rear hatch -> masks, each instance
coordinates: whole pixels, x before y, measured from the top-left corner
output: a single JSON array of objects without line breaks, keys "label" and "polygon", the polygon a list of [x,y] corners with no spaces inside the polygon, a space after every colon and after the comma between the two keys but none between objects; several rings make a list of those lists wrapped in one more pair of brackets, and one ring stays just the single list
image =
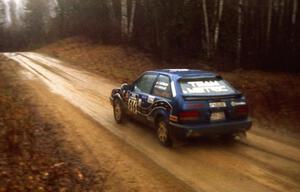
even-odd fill
[{"label": "rear hatch", "polygon": [[210,123],[215,123],[229,121],[239,120],[247,118],[248,114],[248,106],[242,94],[235,89],[227,82],[220,77],[209,77],[205,78],[184,78],[179,80],[179,84],[184,102],[182,103],[181,110],[179,113],[179,120],[183,123],[193,124]]}]

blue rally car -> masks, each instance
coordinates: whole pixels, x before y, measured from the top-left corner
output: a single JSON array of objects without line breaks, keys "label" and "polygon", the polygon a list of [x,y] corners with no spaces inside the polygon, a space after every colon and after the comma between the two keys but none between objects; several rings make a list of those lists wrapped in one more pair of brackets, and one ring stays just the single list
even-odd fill
[{"label": "blue rally car", "polygon": [[131,84],[123,84],[120,88],[112,90],[110,101],[113,106],[114,116],[117,123],[121,123],[127,116],[131,116],[143,121],[150,122],[156,130],[157,136],[160,142],[166,146],[170,146],[174,138],[184,138],[195,137],[203,135],[218,135],[227,138],[233,138],[237,134],[244,133],[251,128],[252,123],[248,115],[248,106],[244,96],[221,77],[213,73],[199,70],[177,69],[165,69],[161,70],[147,71]]}]

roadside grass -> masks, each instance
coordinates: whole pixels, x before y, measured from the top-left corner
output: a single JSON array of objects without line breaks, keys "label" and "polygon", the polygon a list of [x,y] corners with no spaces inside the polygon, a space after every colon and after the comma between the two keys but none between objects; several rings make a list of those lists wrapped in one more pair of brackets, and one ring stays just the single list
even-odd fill
[{"label": "roadside grass", "polygon": [[36,51],[55,57],[88,71],[104,76],[120,83],[133,81],[144,71],[162,68],[190,68],[214,71],[222,75],[227,80],[246,95],[250,103],[251,113],[255,121],[260,127],[272,130],[281,133],[293,134],[295,133],[300,134],[300,128],[298,125],[298,120],[300,116],[300,74],[293,74],[276,72],[252,71],[241,69],[227,72],[223,71],[218,71],[208,64],[204,64],[200,62],[187,64],[183,65],[168,63],[154,59],[151,55],[141,52],[131,47],[126,47],[111,45],[94,44],[88,39],[80,37],[74,37],[65,39],[49,45]]},{"label": "roadside grass", "polygon": [[61,125],[44,119],[38,112],[37,107],[22,83],[19,79],[17,71],[13,69],[15,64],[0,55],[0,191],[81,191],[100,191],[103,184],[103,180],[96,171],[82,163],[80,159],[72,149],[67,149],[63,147],[62,140],[57,132],[61,127]]}]

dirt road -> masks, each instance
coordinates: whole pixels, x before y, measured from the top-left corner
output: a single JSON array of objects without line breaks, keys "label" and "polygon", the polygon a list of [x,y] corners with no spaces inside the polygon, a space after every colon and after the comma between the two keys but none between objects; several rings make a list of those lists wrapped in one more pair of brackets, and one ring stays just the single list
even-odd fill
[{"label": "dirt road", "polygon": [[[116,83],[104,78],[72,67],[58,60],[40,54],[28,52],[24,53],[8,53],[4,55],[20,64],[23,68],[20,75],[31,82],[33,89],[36,89],[41,98],[53,105],[57,106],[58,114],[67,118],[71,122],[81,122],[83,126],[77,126],[77,129],[71,129],[65,130],[67,134],[79,137],[82,143],[81,147],[83,151],[90,151],[96,160],[104,149],[102,140],[98,140],[106,134],[108,138],[111,133],[142,153],[134,153],[130,155],[143,154],[162,168],[159,177],[166,177],[165,170],[196,191],[220,191],[224,192],[245,191],[300,191],[300,146],[299,141],[285,138],[279,140],[272,137],[267,137],[258,131],[249,132],[247,140],[240,140],[232,144],[225,144],[217,140],[199,140],[177,146],[172,149],[167,149],[159,145],[152,131],[137,123],[129,122],[123,125],[117,125],[114,121],[110,104],[108,98],[112,89],[118,86]],[[109,131],[108,133],[94,125],[90,126],[80,121],[85,115],[89,116]],[[159,182],[150,178],[155,177],[154,172],[142,173],[143,170],[139,170],[141,180],[150,177],[148,182]],[[183,185],[179,185],[183,188],[170,187],[173,183],[166,180],[167,188],[171,191],[175,189],[180,190],[188,189]],[[118,155],[117,149],[111,146],[105,146],[105,149],[111,152],[111,157]],[[61,96],[75,107],[69,107],[61,108]],[[146,189],[140,186],[140,190],[151,191],[155,189],[155,183],[153,187]],[[51,95],[48,90],[55,94],[51,99],[46,98]],[[121,169],[116,172],[127,171]],[[35,83],[40,80],[42,84]],[[125,146],[115,145],[121,148]],[[77,112],[81,109],[81,114]],[[133,165],[130,169],[135,169]]]}]

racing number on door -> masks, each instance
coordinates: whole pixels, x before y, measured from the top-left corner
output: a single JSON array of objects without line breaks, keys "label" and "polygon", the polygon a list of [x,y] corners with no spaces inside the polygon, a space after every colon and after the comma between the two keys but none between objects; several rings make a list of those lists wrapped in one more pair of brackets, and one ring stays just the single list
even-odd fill
[{"label": "racing number on door", "polygon": [[137,108],[138,102],[137,104],[137,99],[133,98],[130,98],[128,102],[128,110],[136,114],[137,114],[138,110],[137,112]]}]

